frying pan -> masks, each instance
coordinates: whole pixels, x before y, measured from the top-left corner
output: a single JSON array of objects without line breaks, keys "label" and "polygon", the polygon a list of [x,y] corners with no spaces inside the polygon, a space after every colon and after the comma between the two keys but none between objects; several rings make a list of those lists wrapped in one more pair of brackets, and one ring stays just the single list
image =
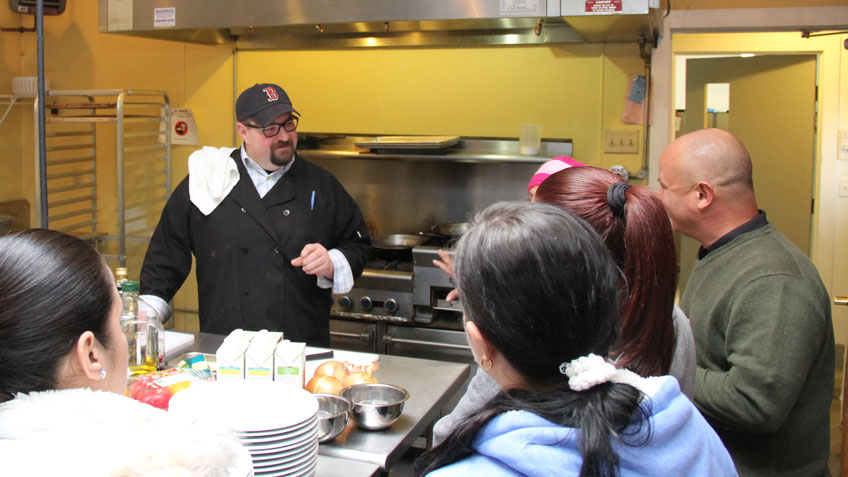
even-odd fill
[{"label": "frying pan", "polygon": [[427,237],[419,235],[403,234],[391,234],[387,235],[382,235],[371,237],[372,248],[383,250],[410,250],[415,247],[422,244],[427,238]]},{"label": "frying pan", "polygon": [[464,234],[470,227],[469,223],[465,222],[460,222],[458,223],[450,223],[440,224],[433,226],[431,230],[435,233],[443,236],[452,237],[458,237]]}]

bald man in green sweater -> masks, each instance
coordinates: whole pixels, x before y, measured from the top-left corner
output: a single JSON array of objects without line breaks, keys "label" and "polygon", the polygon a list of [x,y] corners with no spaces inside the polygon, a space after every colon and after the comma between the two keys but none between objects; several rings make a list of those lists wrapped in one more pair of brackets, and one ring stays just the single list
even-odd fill
[{"label": "bald man in green sweater", "polygon": [[697,356],[695,403],[722,438],[741,476],[828,476],[829,436],[829,409],[833,391],[834,363],[834,341],[829,297],[817,271],[808,258],[766,220],[765,212],[758,210],[753,188],[751,160],[744,145],[730,133],[717,129],[704,129],[679,137],[661,153],[659,168],[660,195],[675,230],[701,242],[698,258],[681,299],[681,307],[691,321]]}]

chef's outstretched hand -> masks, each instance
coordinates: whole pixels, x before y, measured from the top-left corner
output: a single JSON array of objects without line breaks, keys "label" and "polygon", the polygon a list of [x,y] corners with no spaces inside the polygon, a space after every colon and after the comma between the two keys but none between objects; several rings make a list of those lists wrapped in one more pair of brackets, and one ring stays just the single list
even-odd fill
[{"label": "chef's outstretched hand", "polygon": [[334,267],[326,248],[318,243],[312,243],[305,246],[301,252],[299,257],[297,257],[291,261],[292,266],[301,267],[305,274],[321,276],[328,279],[333,279],[334,273]]},{"label": "chef's outstretched hand", "polygon": [[[452,256],[440,249],[437,253],[442,261],[434,259],[433,264],[445,272],[450,278],[451,283],[454,283],[455,276]],[[449,302],[456,300],[459,296],[458,291],[455,289],[450,291],[445,300]]]}]

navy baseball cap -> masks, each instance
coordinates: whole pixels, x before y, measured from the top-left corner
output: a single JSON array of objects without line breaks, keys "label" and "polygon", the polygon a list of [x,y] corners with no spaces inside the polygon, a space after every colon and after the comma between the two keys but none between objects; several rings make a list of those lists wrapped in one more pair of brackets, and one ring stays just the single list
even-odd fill
[{"label": "navy baseball cap", "polygon": [[265,83],[263,84],[256,84],[242,92],[239,96],[236,103],[236,116],[238,121],[243,122],[251,118],[259,126],[265,127],[281,115],[292,112],[298,114],[285,91],[279,85]]}]

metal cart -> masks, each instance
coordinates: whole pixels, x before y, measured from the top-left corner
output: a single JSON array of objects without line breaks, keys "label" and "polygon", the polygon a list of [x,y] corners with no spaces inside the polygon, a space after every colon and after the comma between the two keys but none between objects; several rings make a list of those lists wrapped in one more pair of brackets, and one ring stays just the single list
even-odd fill
[{"label": "metal cart", "polygon": [[[36,123],[36,201],[41,197],[40,178],[46,175],[48,228],[77,236],[91,242],[105,256],[111,267],[124,266],[137,276],[150,238],[171,190],[170,161],[170,108],[167,94],[163,91],[137,90],[49,90],[45,97],[46,170],[40,170],[38,162],[38,128]],[[39,106],[37,98],[34,107],[37,116]]]}]

